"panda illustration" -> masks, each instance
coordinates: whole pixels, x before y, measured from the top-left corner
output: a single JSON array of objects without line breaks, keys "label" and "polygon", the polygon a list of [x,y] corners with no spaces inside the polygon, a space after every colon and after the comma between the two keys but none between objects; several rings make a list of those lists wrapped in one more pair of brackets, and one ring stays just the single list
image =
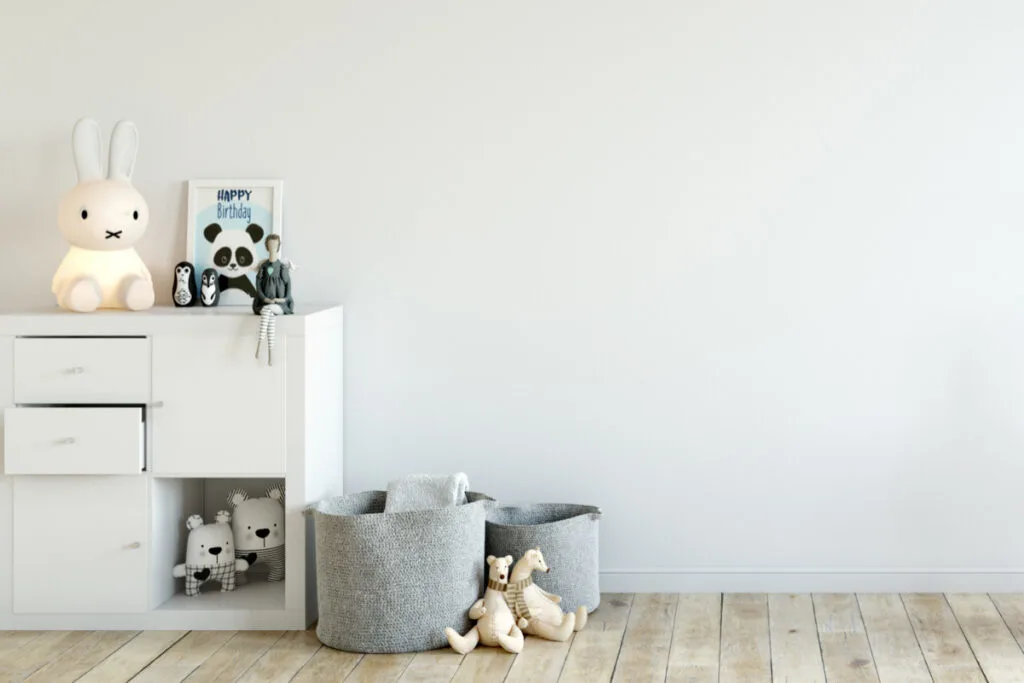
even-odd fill
[{"label": "panda illustration", "polygon": [[213,265],[218,274],[219,290],[223,292],[232,289],[242,290],[252,297],[256,295],[255,286],[247,273],[255,260],[254,247],[264,236],[264,228],[254,223],[249,225],[243,230],[224,230],[218,223],[211,223],[203,231],[204,237],[211,245]]},{"label": "panda illustration", "polygon": [[188,307],[194,305],[197,297],[197,293],[194,275],[195,270],[193,265],[188,262],[181,262],[175,267],[172,294],[172,298],[176,307]]},{"label": "panda illustration", "polygon": [[216,306],[218,304],[220,295],[218,275],[216,270],[212,268],[204,270],[201,277],[200,296],[200,303],[206,307]]}]

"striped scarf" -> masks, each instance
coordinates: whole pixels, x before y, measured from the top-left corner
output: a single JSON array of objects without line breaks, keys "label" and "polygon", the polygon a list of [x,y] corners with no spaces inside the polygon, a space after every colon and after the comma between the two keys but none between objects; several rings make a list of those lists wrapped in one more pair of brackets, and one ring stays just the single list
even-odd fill
[{"label": "striped scarf", "polygon": [[521,618],[530,619],[531,615],[524,593],[525,588],[533,584],[532,575],[518,581],[507,585],[505,599],[517,619]]}]

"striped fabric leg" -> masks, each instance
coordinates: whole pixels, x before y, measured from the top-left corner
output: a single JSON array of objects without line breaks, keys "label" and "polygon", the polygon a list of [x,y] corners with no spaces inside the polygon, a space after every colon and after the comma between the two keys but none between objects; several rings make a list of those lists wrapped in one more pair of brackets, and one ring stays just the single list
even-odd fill
[{"label": "striped fabric leg", "polygon": [[275,344],[276,324],[276,313],[274,309],[279,307],[267,305],[262,309],[261,314],[259,334],[256,352],[256,358],[259,358],[261,345],[266,344],[268,359],[268,365],[272,365],[272,352]]},{"label": "striped fabric leg", "polygon": [[[258,359],[260,355],[260,348],[268,339],[268,330],[272,324],[273,314],[268,305],[262,309],[261,314],[258,340],[255,357]],[[272,346],[272,341],[268,342]],[[269,355],[269,345],[268,347],[268,357]],[[272,332],[270,338],[272,339]]]}]

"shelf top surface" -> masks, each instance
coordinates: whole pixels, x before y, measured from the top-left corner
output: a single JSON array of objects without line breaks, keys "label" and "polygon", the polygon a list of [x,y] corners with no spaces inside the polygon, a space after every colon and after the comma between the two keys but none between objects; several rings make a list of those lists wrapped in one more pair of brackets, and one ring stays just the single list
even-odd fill
[{"label": "shelf top surface", "polygon": [[[55,307],[47,307],[0,310],[0,335],[23,336],[41,335],[78,336],[146,335],[158,332],[193,331],[231,331],[250,326],[255,330],[259,319],[248,306],[189,307],[157,306],[145,311],[101,310],[90,313],[75,313]],[[340,324],[342,309],[338,304],[298,304],[294,314],[277,317],[278,332],[282,334],[302,334],[310,330]]]}]

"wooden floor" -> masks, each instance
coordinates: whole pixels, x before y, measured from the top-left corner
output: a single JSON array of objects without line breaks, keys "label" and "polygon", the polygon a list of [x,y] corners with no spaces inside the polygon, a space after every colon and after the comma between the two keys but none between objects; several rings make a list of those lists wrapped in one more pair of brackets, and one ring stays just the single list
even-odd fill
[{"label": "wooden floor", "polygon": [[155,682],[204,681],[474,682],[577,683],[670,681],[681,683],[919,683],[1024,683],[1024,595],[948,594],[799,594],[795,595],[707,594],[607,594],[585,629],[566,644],[528,638],[523,654],[515,657],[496,649],[480,648],[464,657],[448,650],[405,655],[360,655],[335,651],[320,645],[313,632],[0,632],[0,680],[117,682],[126,680]]}]

